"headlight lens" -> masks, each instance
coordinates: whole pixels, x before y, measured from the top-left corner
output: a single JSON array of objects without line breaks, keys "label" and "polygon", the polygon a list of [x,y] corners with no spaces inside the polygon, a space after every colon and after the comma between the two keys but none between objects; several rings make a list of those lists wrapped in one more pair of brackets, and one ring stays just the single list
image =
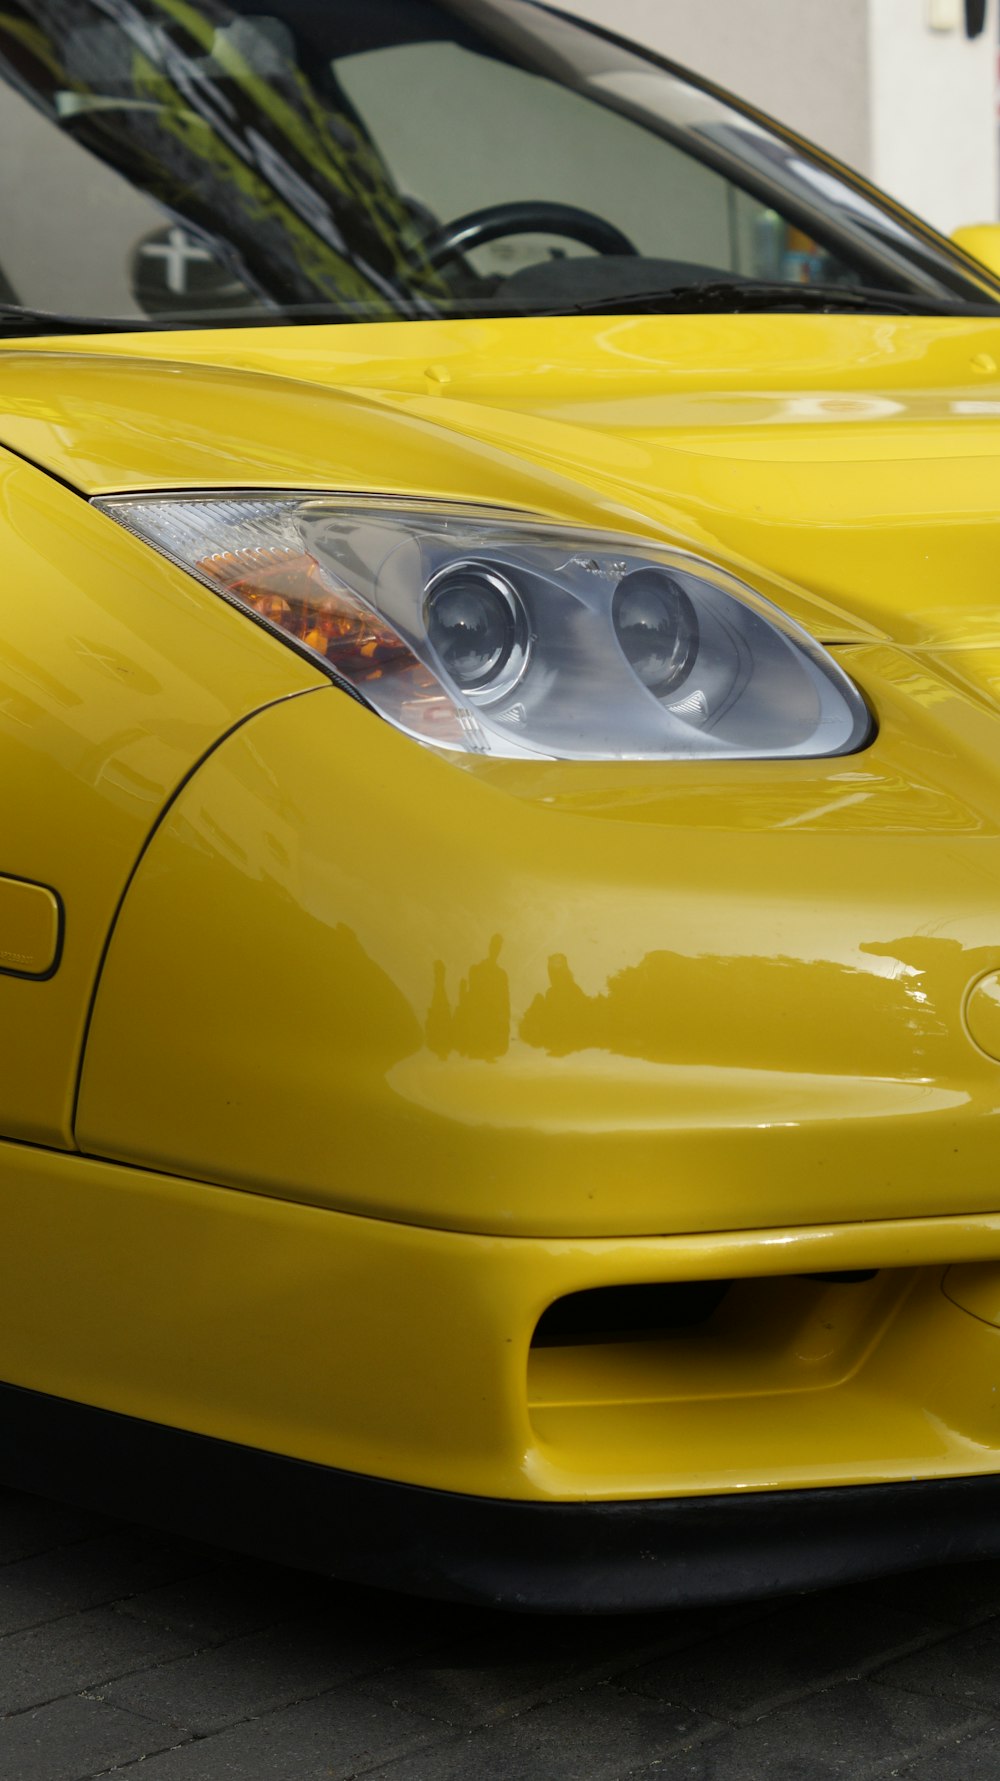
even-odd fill
[{"label": "headlight lens", "polygon": [[437,574],[428,587],[424,613],[428,642],[452,680],[463,693],[498,696],[518,679],[527,661],[528,625],[524,607],[512,581],[487,564],[473,562],[447,567]]},{"label": "headlight lens", "polygon": [[397,501],[305,494],[221,495],[102,497],[93,504],[323,664],[385,718],[421,742],[442,748],[517,758],[640,759],[838,755],[860,748],[872,727],[864,700],[826,652],[771,604],[715,567],[639,539],[568,530],[499,512],[456,507],[425,510]]},{"label": "headlight lens", "polygon": [[612,602],[613,621],[618,640],[636,675],[655,696],[662,699],[688,676],[698,653],[699,629],[693,604],[676,579],[660,567],[631,570],[617,585]]}]

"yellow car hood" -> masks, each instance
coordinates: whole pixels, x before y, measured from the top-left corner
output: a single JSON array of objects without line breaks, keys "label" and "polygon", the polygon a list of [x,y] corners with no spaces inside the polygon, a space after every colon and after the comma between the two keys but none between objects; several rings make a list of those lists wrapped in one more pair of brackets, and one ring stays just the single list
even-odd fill
[{"label": "yellow car hood", "polygon": [[828,643],[887,637],[911,647],[1000,644],[997,565],[1000,560],[1000,322],[934,318],[785,316],[521,319],[115,335],[5,345],[0,363],[0,442],[84,492],[173,487],[302,487],[396,492],[510,505],[577,523],[655,535],[722,563],[758,587]]}]

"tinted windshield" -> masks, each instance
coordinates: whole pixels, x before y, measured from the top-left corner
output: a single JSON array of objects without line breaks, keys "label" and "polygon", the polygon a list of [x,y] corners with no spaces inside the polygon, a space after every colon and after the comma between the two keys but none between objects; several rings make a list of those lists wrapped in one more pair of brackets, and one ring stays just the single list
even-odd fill
[{"label": "tinted windshield", "polygon": [[4,169],[0,240],[0,297],[38,309],[182,325],[290,318],[365,319],[549,311],[642,291],[741,279],[989,300],[947,246],[787,139],[680,75],[588,28],[518,0],[111,0],[0,0],[0,155]]}]

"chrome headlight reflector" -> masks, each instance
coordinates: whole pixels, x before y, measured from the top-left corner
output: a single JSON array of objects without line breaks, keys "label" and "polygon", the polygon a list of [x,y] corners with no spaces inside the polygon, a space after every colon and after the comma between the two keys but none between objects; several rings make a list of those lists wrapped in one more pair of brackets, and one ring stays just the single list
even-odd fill
[{"label": "chrome headlight reflector", "polygon": [[617,759],[831,756],[853,752],[866,741],[872,724],[862,696],[823,648],[763,597],[711,564],[643,540],[575,530],[498,511],[333,495],[277,494],[106,496],[93,504],[323,665],[394,726],[434,747],[512,758]]}]

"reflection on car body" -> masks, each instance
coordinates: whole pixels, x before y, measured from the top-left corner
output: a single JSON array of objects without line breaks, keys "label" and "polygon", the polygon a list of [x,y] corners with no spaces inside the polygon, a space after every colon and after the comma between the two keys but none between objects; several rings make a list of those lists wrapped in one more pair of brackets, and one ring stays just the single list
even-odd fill
[{"label": "reflection on car body", "polygon": [[9,594],[0,644],[0,1016],[6,1036],[0,1084],[0,1477],[281,1558],[408,1589],[545,1609],[612,1610],[774,1591],[997,1549],[1000,1242],[994,1135],[1000,1087],[1000,623],[995,590],[1000,288],[987,270],[804,142],[636,47],[523,0],[6,0],[0,12],[0,150],[10,171],[0,252],[0,522]]}]

